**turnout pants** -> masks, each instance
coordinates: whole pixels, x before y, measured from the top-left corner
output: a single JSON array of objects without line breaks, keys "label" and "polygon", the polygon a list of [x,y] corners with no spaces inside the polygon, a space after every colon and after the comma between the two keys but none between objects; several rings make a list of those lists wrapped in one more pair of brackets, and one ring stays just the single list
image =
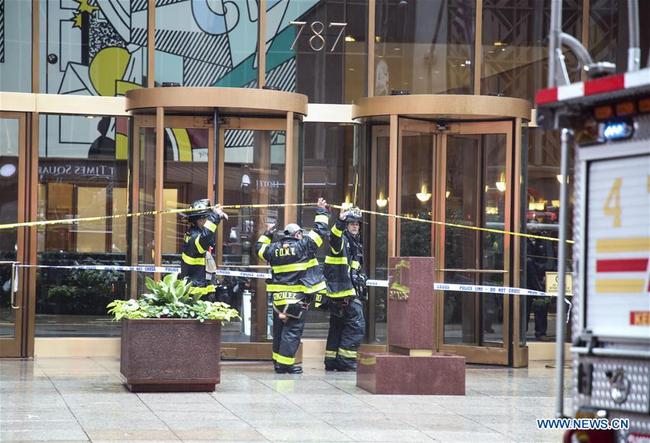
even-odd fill
[{"label": "turnout pants", "polygon": [[273,314],[273,359],[275,363],[286,366],[291,366],[295,364],[295,355],[299,347],[304,328],[306,312],[305,303],[299,302],[291,306],[292,309],[287,310],[288,316],[285,322],[279,318],[278,312],[274,309]]},{"label": "turnout pants", "polygon": [[326,369],[335,369],[352,370],[356,369],[357,352],[365,333],[365,321],[363,313],[363,305],[361,301],[355,298],[349,298],[345,300],[330,300],[330,323],[326,346],[325,363]]}]

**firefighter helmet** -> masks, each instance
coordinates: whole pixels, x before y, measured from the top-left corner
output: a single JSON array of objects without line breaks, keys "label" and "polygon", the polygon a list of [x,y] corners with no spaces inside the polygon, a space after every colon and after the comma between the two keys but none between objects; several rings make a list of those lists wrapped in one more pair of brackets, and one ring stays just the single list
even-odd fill
[{"label": "firefighter helmet", "polygon": [[361,210],[357,207],[352,207],[348,209],[348,210],[345,221],[348,223],[356,222],[360,223],[362,219],[362,214]]},{"label": "firefighter helmet", "polygon": [[290,223],[285,226],[284,231],[284,235],[289,236],[293,236],[296,232],[301,231],[302,231],[302,229],[298,224],[294,223]]},{"label": "firefighter helmet", "polygon": [[210,199],[201,199],[193,202],[188,209],[187,212],[183,213],[184,216],[191,220],[202,217],[206,216],[213,212],[211,207],[212,205]]}]

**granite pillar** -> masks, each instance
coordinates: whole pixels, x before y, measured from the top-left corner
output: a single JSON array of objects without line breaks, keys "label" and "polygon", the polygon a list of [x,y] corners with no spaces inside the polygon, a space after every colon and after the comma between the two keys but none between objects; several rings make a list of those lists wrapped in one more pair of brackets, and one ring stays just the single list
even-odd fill
[{"label": "granite pillar", "polygon": [[436,310],[433,291],[435,262],[434,257],[394,257],[389,260],[388,316],[388,334],[387,338],[389,353],[360,353],[357,374],[357,386],[375,394],[410,394],[465,395],[465,357],[435,352],[436,346],[434,335],[437,315],[443,315]]}]

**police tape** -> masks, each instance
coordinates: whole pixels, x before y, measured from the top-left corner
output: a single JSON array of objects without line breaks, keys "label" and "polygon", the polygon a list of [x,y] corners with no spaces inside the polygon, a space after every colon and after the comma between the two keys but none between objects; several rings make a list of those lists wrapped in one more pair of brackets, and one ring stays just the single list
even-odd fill
[{"label": "police tape", "polygon": [[[4,224],[0,224],[0,230],[13,229],[23,227],[33,227],[63,224],[73,224],[83,222],[92,222],[109,220],[124,218],[132,218],[144,216],[149,216],[173,214],[185,215],[192,212],[204,211],[206,208],[195,209],[187,208],[181,209],[154,210],[146,211],[142,211],[133,213],[117,214],[102,216],[95,216],[61,219],[10,223]],[[218,206],[223,209],[261,208],[284,207],[289,207],[312,206],[312,203],[284,203],[280,204],[250,204],[212,205],[206,209],[214,208]]]},{"label": "police tape", "polygon": [[[494,294],[495,295],[518,295],[538,297],[555,297],[555,295],[533,290],[523,288],[499,286],[444,283],[434,283],[433,289],[437,291]],[[114,271],[125,271],[149,273],[177,273],[181,271],[179,266],[130,265],[43,265],[23,264],[15,263],[15,267],[20,268],[35,268],[81,270]],[[214,275],[261,279],[270,279],[272,274],[264,272],[256,272],[222,269],[218,268],[214,273]],[[385,280],[369,279],[365,284],[370,287],[376,287],[389,288],[389,281]]]},{"label": "police tape", "polygon": [[[108,215],[104,216],[94,216],[63,219],[34,221],[0,224],[0,230],[14,229],[22,227],[33,227],[54,225],[61,224],[70,224],[103,221],[111,219],[129,218],[173,214],[186,215],[191,212],[202,211],[205,209],[193,209],[186,208],[182,209],[174,209],[143,211],[132,213]],[[397,219],[428,224],[433,224],[462,229],[506,235],[525,238],[538,239],[559,242],[558,238],[505,230],[432,220],[407,215],[386,213],[371,210],[359,209],[363,213],[377,216],[392,217]],[[280,203],[276,204],[245,204],[215,205],[208,208],[214,208],[219,205],[222,209],[237,209],[250,208],[255,209],[279,207],[294,207],[315,206],[315,203]],[[339,205],[329,205],[329,206],[340,210],[345,208]],[[573,244],[574,240],[566,240],[566,243]]]}]

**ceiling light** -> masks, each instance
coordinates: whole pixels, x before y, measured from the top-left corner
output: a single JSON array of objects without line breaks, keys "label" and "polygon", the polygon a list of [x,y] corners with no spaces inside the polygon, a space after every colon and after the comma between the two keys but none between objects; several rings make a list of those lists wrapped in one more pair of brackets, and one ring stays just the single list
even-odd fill
[{"label": "ceiling light", "polygon": [[416,197],[423,203],[427,201],[431,198],[431,193],[427,192],[427,189],[426,184],[422,184],[420,192],[416,193]]},{"label": "ceiling light", "polygon": [[345,41],[348,42],[355,42],[356,40],[353,36],[349,35],[345,37]]},{"label": "ceiling light", "polygon": [[382,208],[386,207],[387,203],[388,203],[388,199],[384,196],[383,192],[380,192],[376,202],[378,208]]},{"label": "ceiling light", "polygon": [[[555,176],[557,177],[556,178],[559,183],[562,183],[562,176],[563,175],[559,174]],[[569,178],[567,177],[566,183],[569,183]]]},{"label": "ceiling light", "polygon": [[501,173],[499,179],[500,180],[496,182],[496,187],[499,192],[505,192],[506,188],[505,174],[503,173]]},{"label": "ceiling light", "polygon": [[16,166],[13,164],[5,164],[0,167],[0,176],[5,177],[9,177],[13,176],[16,172]]}]

